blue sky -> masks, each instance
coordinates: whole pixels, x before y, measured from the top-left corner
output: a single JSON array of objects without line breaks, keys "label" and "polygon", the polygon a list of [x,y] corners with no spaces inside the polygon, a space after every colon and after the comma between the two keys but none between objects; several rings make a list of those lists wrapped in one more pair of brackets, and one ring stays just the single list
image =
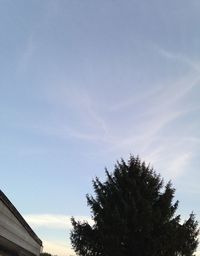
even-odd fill
[{"label": "blue sky", "polygon": [[199,186],[200,146],[200,100],[200,38],[199,34],[200,20],[200,2],[196,0],[191,1],[181,0],[158,1],[104,0],[98,1],[62,0],[23,0],[0,0],[0,118],[1,122],[0,145],[0,184],[2,189],[23,215],[44,243],[44,250],[60,256],[73,255],[68,237],[70,226],[69,218],[73,215],[89,220],[90,214],[86,204],[85,193],[92,193],[91,181],[96,175],[104,180],[104,166],[112,171],[113,166],[120,157],[127,159],[130,154],[140,155],[142,159],[151,164],[167,181],[171,179],[176,189],[176,198],[180,200],[179,211],[185,219],[193,209],[200,222],[200,190]]}]

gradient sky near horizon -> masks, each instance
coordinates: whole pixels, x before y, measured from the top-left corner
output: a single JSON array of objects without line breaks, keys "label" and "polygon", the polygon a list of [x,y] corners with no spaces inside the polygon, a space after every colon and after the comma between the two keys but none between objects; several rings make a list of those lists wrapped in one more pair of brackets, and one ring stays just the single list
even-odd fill
[{"label": "gradient sky near horizon", "polygon": [[191,211],[196,212],[196,218],[200,221],[200,105],[200,1],[172,0],[165,1],[155,0],[150,1],[144,0],[42,0],[0,0],[0,120],[1,124],[0,141],[0,187],[17,208],[44,243],[44,251],[61,256],[68,256],[74,254],[69,241],[70,215],[78,216],[82,219],[90,219],[90,212],[86,204],[85,193],[92,193],[91,181],[96,176],[104,180],[104,167],[112,171],[115,162],[121,158],[128,159],[130,154],[138,155],[149,164],[149,161],[167,182],[170,178],[176,190],[176,199],[180,199],[179,212],[186,219]]}]

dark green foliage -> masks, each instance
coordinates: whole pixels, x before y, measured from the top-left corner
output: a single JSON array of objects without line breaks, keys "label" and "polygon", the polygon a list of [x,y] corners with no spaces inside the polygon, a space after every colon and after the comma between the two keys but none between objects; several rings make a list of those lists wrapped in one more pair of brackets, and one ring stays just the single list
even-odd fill
[{"label": "dark green foliage", "polygon": [[116,165],[113,173],[106,172],[107,180],[103,183],[97,178],[93,181],[93,185],[95,193],[95,197],[87,195],[87,199],[88,205],[91,209],[94,225],[90,226],[87,222],[79,222],[72,218],[73,229],[71,232],[71,239],[72,245],[76,253],[81,256],[192,256],[198,245],[198,225],[192,212],[188,220],[181,224],[179,215],[175,215],[178,205],[178,200],[174,204],[173,201],[175,190],[169,181],[164,187],[163,182],[160,176],[156,174],[152,168],[148,166],[138,158],[131,156],[127,164],[123,159]]}]

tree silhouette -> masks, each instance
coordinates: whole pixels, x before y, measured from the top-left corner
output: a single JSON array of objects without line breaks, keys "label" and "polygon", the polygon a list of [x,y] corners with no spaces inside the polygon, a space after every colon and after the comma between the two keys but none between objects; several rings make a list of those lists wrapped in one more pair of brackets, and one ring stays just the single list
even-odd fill
[{"label": "tree silhouette", "polygon": [[169,181],[164,187],[163,180],[150,166],[148,166],[137,157],[131,156],[127,164],[123,159],[115,165],[113,173],[109,173],[106,169],[106,182],[101,182],[97,177],[93,182],[95,197],[87,195],[87,201],[88,205],[91,209],[92,217],[94,221],[94,225],[89,225],[89,223],[77,221],[72,217],[71,243],[76,253],[81,256],[192,256],[196,249],[198,244],[198,224],[192,212],[187,220],[181,224],[180,215],[175,215],[178,205],[178,201],[173,202],[175,190]]}]

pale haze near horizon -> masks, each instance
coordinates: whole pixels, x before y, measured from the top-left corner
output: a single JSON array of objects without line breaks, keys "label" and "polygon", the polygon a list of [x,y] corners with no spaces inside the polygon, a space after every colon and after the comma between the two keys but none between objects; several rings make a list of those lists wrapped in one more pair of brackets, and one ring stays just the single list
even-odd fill
[{"label": "pale haze near horizon", "polygon": [[194,1],[120,1],[92,1],[86,0],[56,1],[46,0],[42,1],[0,0],[0,71],[0,109],[1,113],[0,176],[1,188],[43,241],[44,251],[61,256],[73,254],[69,240],[70,220],[71,215],[90,221],[90,211],[86,205],[85,193],[92,193],[91,181],[96,176],[104,179],[104,167],[111,171],[116,161],[122,157],[127,160],[130,154],[137,155],[154,166],[155,170],[163,176],[166,182],[171,179],[176,191],[176,199],[180,200],[179,212],[185,220],[191,211],[195,211],[197,220],[200,220],[199,156],[200,142],[199,130],[200,88],[200,38],[199,34],[200,20],[200,1]]}]

